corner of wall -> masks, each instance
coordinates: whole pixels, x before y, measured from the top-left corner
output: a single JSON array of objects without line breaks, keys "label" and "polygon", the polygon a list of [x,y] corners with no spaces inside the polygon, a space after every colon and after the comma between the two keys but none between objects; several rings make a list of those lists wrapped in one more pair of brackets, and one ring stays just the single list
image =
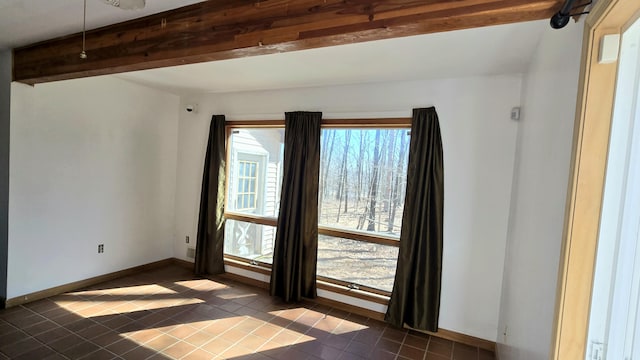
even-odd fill
[{"label": "corner of wall", "polygon": [[0,309],[4,307],[5,301],[7,297],[7,275],[8,253],[8,229],[9,207],[9,162],[10,140],[10,115],[12,55],[10,50],[0,50]]},{"label": "corner of wall", "polygon": [[[135,266],[172,257],[173,247],[178,118],[179,96],[109,76],[42,84],[32,87],[16,83],[11,84],[10,205],[7,288],[7,297],[11,298]],[[104,253],[97,253],[98,245],[104,245]]]},{"label": "corner of wall", "polygon": [[[189,249],[195,249],[197,238],[197,226],[203,165],[209,127],[211,117],[216,111],[214,99],[216,95],[202,94],[184,94],[180,99],[178,118],[177,161],[176,195],[175,214],[175,230],[173,246],[174,257],[178,259],[193,262],[193,258],[188,257]],[[195,110],[190,112],[186,110],[189,105],[193,106]],[[189,243],[185,242],[188,235]]]},{"label": "corner of wall", "polygon": [[574,120],[584,21],[572,24],[561,30],[547,29],[542,36],[522,82],[522,117],[519,123],[507,239],[499,316],[497,354],[501,360],[516,359],[546,359],[550,348],[556,292],[557,272],[563,228],[565,201],[568,181]]}]

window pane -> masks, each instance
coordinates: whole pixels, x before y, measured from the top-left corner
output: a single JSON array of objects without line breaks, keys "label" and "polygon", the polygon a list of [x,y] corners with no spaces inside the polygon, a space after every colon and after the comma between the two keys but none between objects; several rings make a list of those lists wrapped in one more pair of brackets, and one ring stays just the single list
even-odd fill
[{"label": "window pane", "polygon": [[237,201],[229,201],[227,205],[227,211],[245,213],[259,216],[272,217],[277,217],[279,209],[280,191],[282,180],[282,168],[284,129],[234,129],[230,138],[229,151],[229,158],[228,199],[237,199]]},{"label": "window pane", "polygon": [[317,272],[320,276],[349,282],[391,292],[393,285],[399,248],[393,246],[383,245],[323,235],[319,235]]},{"label": "window pane", "polygon": [[405,196],[409,141],[409,129],[322,129],[319,206],[319,223],[324,226],[369,232],[399,237]]},{"label": "window pane", "polygon": [[246,222],[231,220],[226,220],[225,230],[224,253],[254,260],[267,263],[272,263],[273,251],[276,228],[271,226],[254,224]]}]

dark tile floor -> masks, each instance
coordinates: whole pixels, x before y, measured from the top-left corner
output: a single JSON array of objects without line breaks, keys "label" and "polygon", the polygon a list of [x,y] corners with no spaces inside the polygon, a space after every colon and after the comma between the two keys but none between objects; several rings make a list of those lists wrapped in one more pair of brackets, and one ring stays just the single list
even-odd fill
[{"label": "dark tile floor", "polygon": [[316,304],[293,305],[280,303],[264,291],[220,278],[212,280],[195,278],[186,270],[176,265],[107,282],[82,291],[64,294],[24,305],[0,311],[0,359],[268,359],[421,359],[494,360],[494,353],[466,345],[390,327],[379,321]]}]

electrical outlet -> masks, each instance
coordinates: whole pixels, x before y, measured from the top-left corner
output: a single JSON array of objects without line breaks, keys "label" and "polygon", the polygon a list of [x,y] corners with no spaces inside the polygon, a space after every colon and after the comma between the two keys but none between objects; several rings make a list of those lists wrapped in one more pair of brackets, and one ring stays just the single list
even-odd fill
[{"label": "electrical outlet", "polygon": [[104,244],[99,244],[98,247],[98,253],[104,253]]},{"label": "electrical outlet", "polygon": [[188,245],[190,242],[190,237],[188,236],[185,237],[185,241]]},{"label": "electrical outlet", "polygon": [[597,342],[593,341],[591,344],[591,355],[590,360],[604,360],[604,343]]},{"label": "electrical outlet", "polygon": [[505,324],[505,326],[503,334],[503,339],[506,343],[508,331],[508,328]]}]

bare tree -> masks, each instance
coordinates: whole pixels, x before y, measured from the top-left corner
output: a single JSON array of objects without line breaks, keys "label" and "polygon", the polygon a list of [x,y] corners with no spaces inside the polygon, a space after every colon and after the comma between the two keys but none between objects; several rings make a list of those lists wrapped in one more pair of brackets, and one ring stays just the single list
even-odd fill
[{"label": "bare tree", "polygon": [[[348,179],[347,166],[348,160],[347,162],[348,151],[345,151],[344,176],[343,180],[344,208],[344,212],[347,213],[348,211],[348,197],[349,193],[348,188]],[[349,146],[351,135],[351,130],[347,130],[346,137],[347,148],[348,150]]]},{"label": "bare tree", "polygon": [[327,138],[325,139],[326,143],[325,145],[329,145],[324,147],[327,150],[323,151],[324,160],[323,162],[324,168],[324,172],[321,177],[322,185],[321,183],[320,191],[321,193],[319,198],[324,199],[326,196],[327,185],[328,179],[328,173],[331,165],[331,161],[335,139],[336,130],[327,130]]},{"label": "bare tree", "polygon": [[388,232],[393,233],[393,229],[395,221],[396,213],[400,201],[399,190],[400,182],[400,178],[405,171],[406,167],[405,161],[406,157],[407,145],[407,134],[405,130],[401,130],[398,132],[400,137],[400,143],[399,158],[398,160],[394,178],[394,182],[392,188],[392,205],[390,211],[387,229]]},{"label": "bare tree", "polygon": [[336,193],[336,200],[338,200],[338,204],[336,220],[339,224],[340,218],[342,198],[345,197],[345,208],[344,212],[347,213],[347,197],[348,195],[346,190],[347,180],[347,173],[348,153],[350,141],[351,134],[351,130],[347,130],[345,134],[344,150],[343,153],[342,164],[339,177],[338,178],[338,189]]},{"label": "bare tree", "polygon": [[321,222],[338,223],[361,230],[397,233],[397,208],[402,206],[401,194],[405,183],[405,169],[408,138],[405,130],[361,129],[334,129],[323,132],[323,145],[320,194],[322,215]]},{"label": "bare tree", "polygon": [[358,204],[361,199],[362,194],[363,176],[364,155],[365,153],[364,148],[365,140],[364,142],[365,136],[365,132],[360,129],[360,150],[358,155],[357,172],[357,200]]},{"label": "bare tree", "polygon": [[371,187],[369,203],[368,216],[368,220],[367,231],[375,231],[376,215],[376,208],[377,196],[379,181],[380,152],[381,131],[376,128],[375,134],[375,141],[373,159],[373,165],[371,181]]},{"label": "bare tree", "polygon": [[393,164],[395,155],[396,139],[397,130],[391,130],[388,132],[387,151],[385,165],[385,184],[384,189],[387,190],[383,203],[383,211],[389,213],[390,202],[392,201],[392,185],[391,187],[395,167]]}]

